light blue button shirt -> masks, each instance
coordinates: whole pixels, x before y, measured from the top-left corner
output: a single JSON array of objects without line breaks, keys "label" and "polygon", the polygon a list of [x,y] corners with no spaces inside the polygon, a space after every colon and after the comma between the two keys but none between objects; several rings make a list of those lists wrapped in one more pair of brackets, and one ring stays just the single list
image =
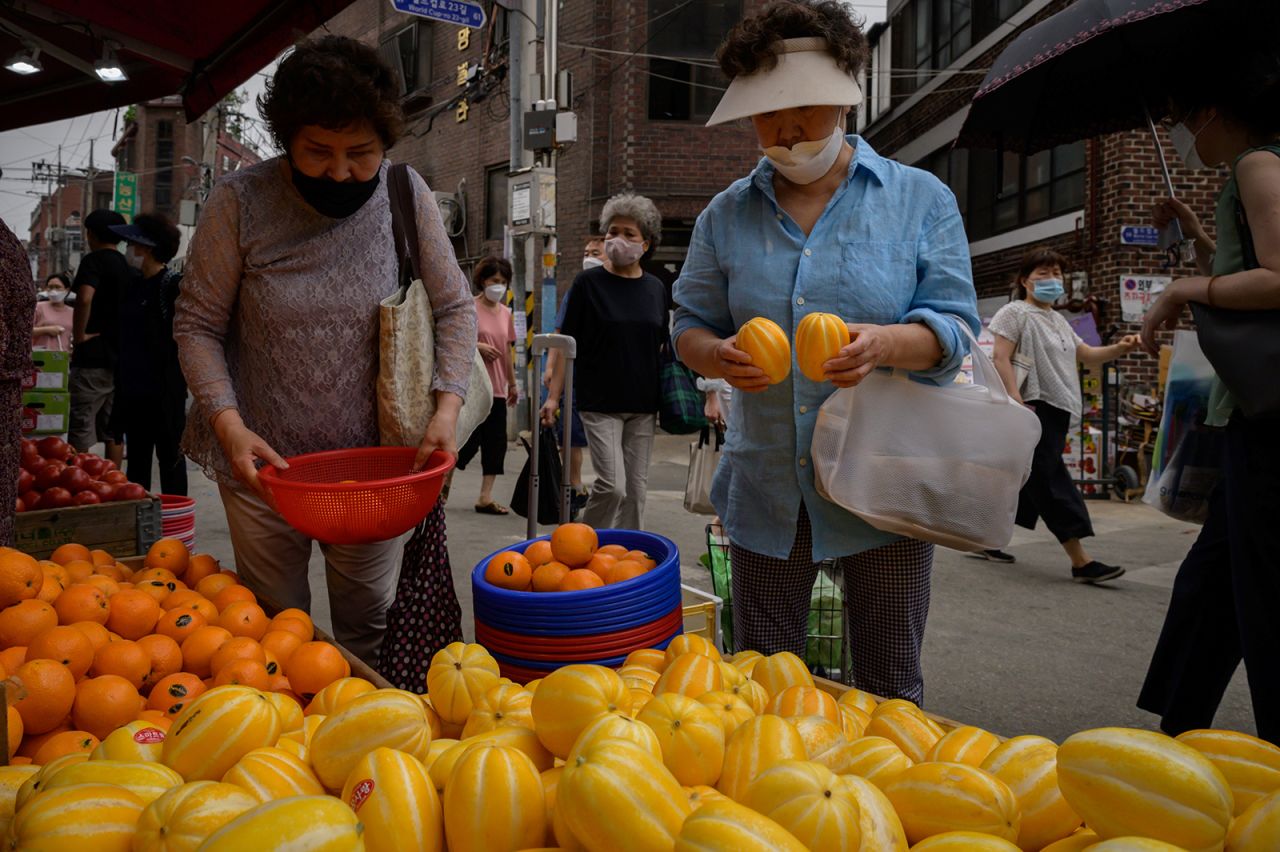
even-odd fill
[{"label": "light blue button shirt", "polygon": [[[673,337],[701,327],[727,338],[754,316],[768,317],[793,336],[802,317],[813,312],[833,312],[849,322],[879,324],[923,322],[938,336],[944,356],[933,369],[912,374],[916,380],[936,384],[951,382],[969,348],[954,316],[964,319],[976,335],[980,328],[967,239],[953,193],[932,174],[882,158],[859,136],[848,137],[855,150],[846,177],[808,236],[778,205],[773,187],[774,167],[763,158],[752,173],[716,196],[697,220],[685,264],[673,290],[676,310]],[[807,508],[813,527],[814,560],[850,555],[890,543],[898,537],[877,530],[817,494],[809,452],[818,409],[836,387],[810,381],[793,368],[787,380],[760,393],[733,393],[729,434],[712,488],[712,500],[732,541],[748,550],[779,559],[790,555],[802,501]]]}]

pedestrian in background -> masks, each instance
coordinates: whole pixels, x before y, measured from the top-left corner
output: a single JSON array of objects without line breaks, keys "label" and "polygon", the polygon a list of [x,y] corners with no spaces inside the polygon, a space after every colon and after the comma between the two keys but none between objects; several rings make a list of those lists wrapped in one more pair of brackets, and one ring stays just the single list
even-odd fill
[{"label": "pedestrian in background", "polygon": [[0,220],[0,312],[6,319],[0,326],[0,546],[12,546],[14,542],[15,505],[19,496],[17,492],[21,458],[22,381],[29,376],[31,368],[31,331],[37,292],[30,277],[30,266],[26,251],[15,235]]},{"label": "pedestrian in background", "polygon": [[[1063,452],[1070,423],[1083,415],[1078,363],[1099,366],[1136,350],[1140,344],[1137,335],[1126,335],[1119,343],[1098,347],[1086,344],[1053,305],[1065,294],[1064,275],[1067,260],[1052,248],[1041,246],[1032,249],[1024,256],[1015,288],[1015,300],[999,309],[989,325],[995,337],[993,360],[1010,396],[1031,408],[1040,420],[1042,436],[1035,449],[1029,479],[1020,492],[1016,524],[1032,530],[1042,518],[1070,559],[1072,580],[1082,583],[1101,583],[1123,576],[1124,568],[1094,560],[1080,541],[1095,534],[1084,500],[1066,468]],[[1014,557],[997,549],[976,554],[997,562],[1014,562]],[[1025,375],[1019,376],[1015,356]]]},{"label": "pedestrian in background", "polygon": [[74,310],[67,302],[70,291],[70,280],[65,273],[55,273],[48,276],[35,308],[32,336],[33,349],[71,352]]},{"label": "pedestrian in background", "polygon": [[[595,528],[642,529],[649,466],[659,400],[660,349],[668,336],[666,290],[659,279],[641,268],[640,261],[659,242],[662,216],[649,198],[625,192],[608,199],[599,218],[604,231],[607,264],[584,270],[575,278],[567,298],[560,332],[577,340],[574,389],[596,477],[580,519]],[[544,425],[553,424],[564,382],[564,368],[558,364],[540,415]]]}]

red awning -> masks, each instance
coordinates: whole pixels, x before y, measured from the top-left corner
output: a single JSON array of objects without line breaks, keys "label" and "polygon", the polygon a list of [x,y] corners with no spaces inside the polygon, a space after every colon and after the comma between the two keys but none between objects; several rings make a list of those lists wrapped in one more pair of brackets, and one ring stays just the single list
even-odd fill
[{"label": "red awning", "polygon": [[[43,71],[26,76],[0,69],[0,130],[38,124],[180,93],[189,120],[195,119],[276,57],[284,49],[349,5],[353,0],[215,0],[200,3],[189,0],[0,0],[0,62],[27,47],[37,47]],[[94,63],[103,57],[104,45],[115,51],[129,80],[113,84],[101,82],[94,73]]]}]

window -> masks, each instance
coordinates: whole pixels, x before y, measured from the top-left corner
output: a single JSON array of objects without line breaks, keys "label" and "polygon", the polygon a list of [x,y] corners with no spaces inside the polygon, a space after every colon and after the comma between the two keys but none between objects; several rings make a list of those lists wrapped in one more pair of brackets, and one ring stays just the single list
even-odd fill
[{"label": "window", "polygon": [[670,58],[649,60],[649,82],[648,111],[650,120],[704,121],[710,116],[728,83],[714,63],[714,53],[724,35],[742,16],[742,0],[698,0],[691,4],[684,0],[648,0],[648,40],[643,52]]},{"label": "window", "polygon": [[172,207],[173,199],[173,164],[174,146],[172,121],[162,120],[155,123],[156,142],[155,147],[154,205],[157,210],[166,210]]},{"label": "window", "polygon": [[892,19],[892,96],[899,98],[909,95],[929,80],[933,71],[947,68],[977,42],[988,35],[1025,5],[1028,0],[910,0]]},{"label": "window", "polygon": [[502,240],[504,236],[504,227],[508,219],[508,164],[489,167],[486,172],[485,240]]},{"label": "window", "polygon": [[415,22],[384,38],[380,47],[383,58],[397,73],[401,86],[402,96],[411,94],[425,88],[430,80],[431,54],[431,31],[427,23]]},{"label": "window", "polygon": [[93,210],[106,209],[111,209],[113,197],[112,192],[105,192],[95,191],[93,201]]}]

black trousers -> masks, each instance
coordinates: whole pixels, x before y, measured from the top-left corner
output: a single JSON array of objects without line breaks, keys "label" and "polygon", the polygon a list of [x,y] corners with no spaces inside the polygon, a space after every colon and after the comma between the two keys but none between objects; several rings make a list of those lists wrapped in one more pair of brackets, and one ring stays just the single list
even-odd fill
[{"label": "black trousers", "polygon": [[127,397],[117,393],[113,405],[113,425],[118,434],[123,433],[128,449],[126,473],[129,480],[151,490],[153,456],[159,461],[161,493],[186,496],[188,491],[186,460],[180,449],[180,442],[185,426],[185,399]]},{"label": "black trousers", "polygon": [[1040,421],[1042,434],[1033,454],[1031,475],[1021,491],[1015,521],[1017,525],[1034,530],[1040,518],[1060,542],[1087,537],[1094,535],[1089,514],[1079,490],[1069,474],[1062,456],[1071,419],[1070,413],[1038,400],[1030,403]]},{"label": "black trousers", "polygon": [[507,402],[505,398],[495,398],[489,415],[475,430],[459,453],[457,465],[458,469],[465,469],[467,464],[475,457],[478,451],[481,455],[483,475],[501,476],[504,472],[504,463],[507,447]]},{"label": "black trousers", "polygon": [[1280,536],[1276,535],[1280,508],[1280,418],[1248,420],[1237,414],[1227,428],[1223,477],[1212,496],[1209,517],[1177,573],[1165,622],[1137,705],[1162,717],[1161,728],[1171,735],[1198,728],[1210,728],[1226,687],[1242,659],[1245,663],[1258,736],[1280,745],[1280,620],[1275,616],[1280,605]]}]

